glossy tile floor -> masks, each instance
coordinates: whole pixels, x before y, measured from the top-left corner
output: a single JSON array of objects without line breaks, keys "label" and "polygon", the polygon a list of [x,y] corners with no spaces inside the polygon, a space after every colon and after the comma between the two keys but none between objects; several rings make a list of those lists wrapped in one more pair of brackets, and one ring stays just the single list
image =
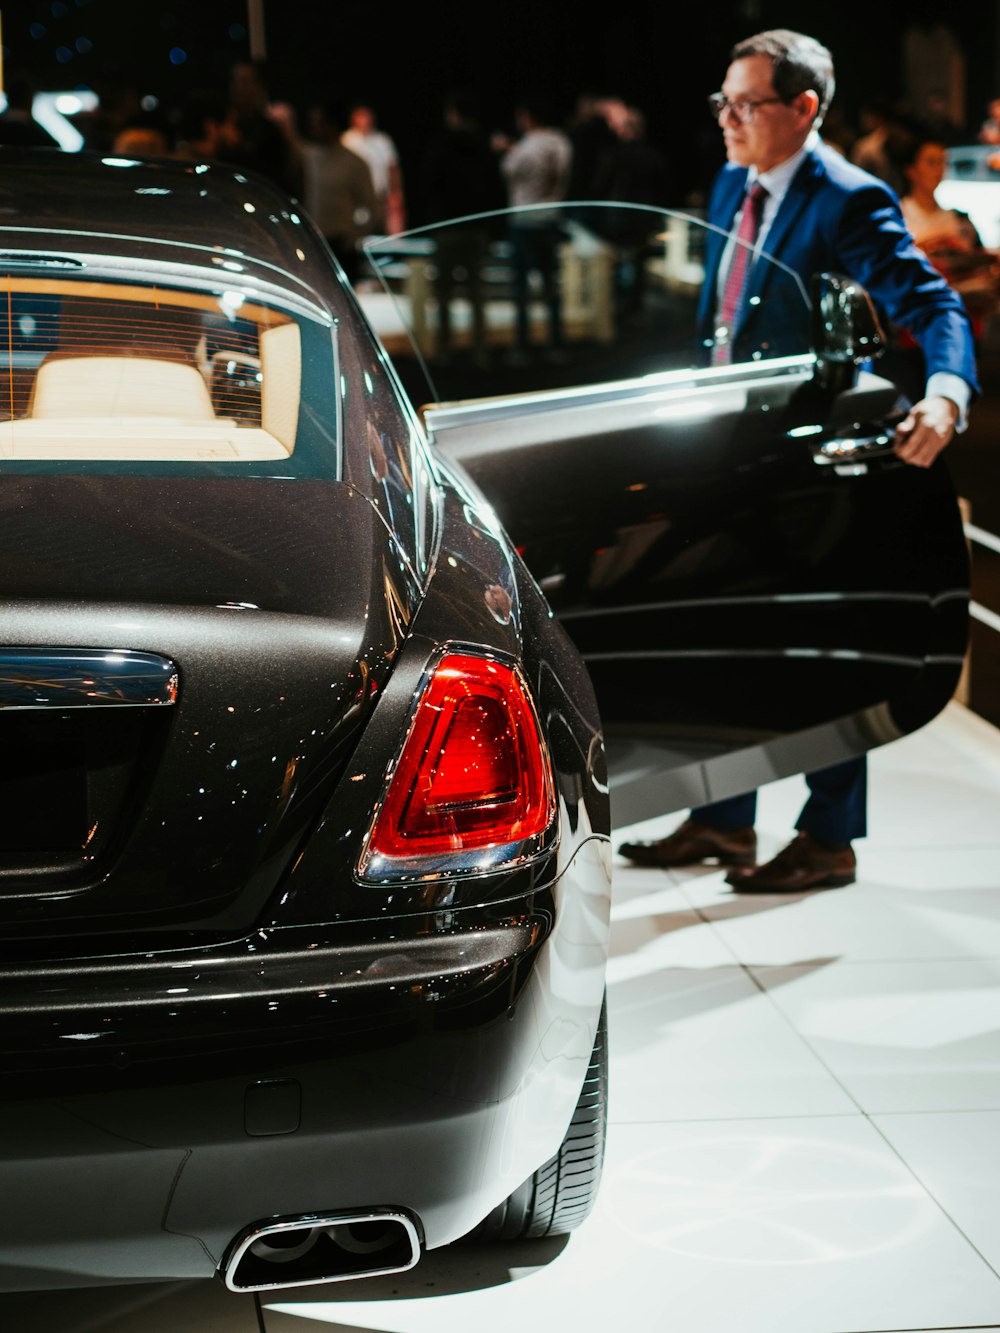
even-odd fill
[{"label": "glossy tile floor", "polygon": [[[607,1169],[598,1208],[584,1228],[568,1240],[448,1251],[428,1257],[410,1274],[376,1283],[305,1289],[267,1300],[259,1320],[251,1299],[230,1297],[213,1282],[0,1298],[0,1328],[15,1333],[206,1333],[269,1332],[498,1333],[517,1328],[640,1333],[820,1333],[1000,1328],[1000,733],[954,704],[929,728],[872,756],[871,837],[860,846],[860,882],[849,889],[791,897],[734,898],[717,871],[655,872],[617,867],[610,994],[612,1093]],[[765,853],[785,842],[805,790],[798,779],[773,785],[762,794],[759,825]],[[628,831],[656,837],[677,822],[673,816]]]}]

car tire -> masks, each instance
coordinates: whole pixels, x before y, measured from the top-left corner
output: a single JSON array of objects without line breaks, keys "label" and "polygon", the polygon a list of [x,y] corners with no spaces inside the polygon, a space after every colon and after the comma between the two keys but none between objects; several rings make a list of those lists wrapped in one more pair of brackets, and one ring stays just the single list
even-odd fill
[{"label": "car tire", "polygon": [[559,1150],[527,1180],[467,1235],[469,1241],[489,1241],[537,1238],[570,1233],[584,1221],[594,1205],[603,1165],[607,1118],[608,1074],[606,1001],[605,997],[587,1073],[573,1117]]}]

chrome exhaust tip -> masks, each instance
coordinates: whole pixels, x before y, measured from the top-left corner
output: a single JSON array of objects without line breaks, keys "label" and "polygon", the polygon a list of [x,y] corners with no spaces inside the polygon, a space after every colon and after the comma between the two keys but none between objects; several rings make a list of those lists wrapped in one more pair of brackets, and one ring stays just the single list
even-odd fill
[{"label": "chrome exhaust tip", "polygon": [[234,1292],[261,1291],[284,1287],[310,1285],[399,1273],[413,1267],[420,1259],[420,1239],[415,1222],[406,1214],[396,1209],[376,1208],[348,1213],[306,1214],[257,1222],[238,1235],[230,1247],[220,1269],[227,1287]]}]

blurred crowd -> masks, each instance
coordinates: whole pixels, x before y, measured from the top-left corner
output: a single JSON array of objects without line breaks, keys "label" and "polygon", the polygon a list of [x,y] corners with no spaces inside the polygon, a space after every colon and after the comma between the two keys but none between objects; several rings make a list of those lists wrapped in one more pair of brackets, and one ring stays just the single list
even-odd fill
[{"label": "blurred crowd", "polygon": [[[245,59],[232,66],[228,89],[195,92],[177,107],[148,106],[130,79],[117,73],[101,82],[98,108],[72,117],[88,149],[109,153],[219,160],[258,171],[303,199],[317,217],[344,212],[343,194],[367,231],[380,233],[504,205],[517,195],[506,161],[524,139],[543,130],[565,147],[566,167],[557,181],[567,199],[598,198],[670,206],[697,206],[719,162],[715,126],[701,136],[693,123],[690,138],[705,149],[703,166],[685,179],[670,171],[669,146],[658,147],[648,139],[644,113],[619,97],[582,94],[568,120],[535,96],[520,100],[505,133],[482,124],[473,95],[457,92],[444,102],[439,130],[407,164],[407,190],[396,144],[378,121],[373,102],[345,106],[326,100],[297,105],[272,98],[264,63]],[[953,120],[943,95],[934,95],[918,116],[909,107],[874,101],[862,108],[858,127],[850,126],[834,104],[823,128],[823,139],[855,163],[892,184],[901,197],[908,190],[903,160],[914,138],[930,138],[945,147],[976,140],[1000,146],[1000,97],[990,102],[978,131]],[[31,117],[32,83],[16,70],[6,81],[7,110],[0,116],[0,143],[53,145],[54,141]],[[342,232],[342,218],[334,215],[332,231]]]},{"label": "blurred crowd", "polygon": [[[272,97],[264,64],[246,59],[233,66],[227,91],[197,91],[176,107],[148,106],[128,77],[110,77],[97,88],[98,106],[70,117],[88,149],[108,154],[222,161],[263,174],[301,199],[327,236],[349,247],[359,235],[394,233],[413,225],[505,206],[509,201],[534,202],[536,196],[625,199],[662,206],[674,202],[665,156],[647,141],[643,113],[619,99],[583,95],[570,122],[563,124],[537,97],[518,104],[504,132],[482,126],[473,96],[459,92],[445,99],[439,124],[407,166],[406,189],[397,145],[379,124],[375,105],[317,100],[298,106]],[[30,117],[34,90],[28,78],[15,72],[6,79],[7,110],[0,116],[0,144],[55,146],[54,138]],[[560,163],[550,178],[526,184],[524,164],[516,165],[528,139],[535,143],[543,132]]]}]

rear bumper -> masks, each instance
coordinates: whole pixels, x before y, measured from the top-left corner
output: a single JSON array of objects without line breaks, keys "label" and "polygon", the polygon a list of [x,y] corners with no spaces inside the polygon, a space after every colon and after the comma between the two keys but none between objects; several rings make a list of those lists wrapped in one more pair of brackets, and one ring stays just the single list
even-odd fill
[{"label": "rear bumper", "polygon": [[506,904],[504,910],[458,912],[442,933],[385,938],[336,945],[304,930],[280,931],[220,949],[5,972],[0,982],[4,1103],[0,1104],[1,1289],[205,1276],[215,1273],[232,1238],[253,1222],[277,1216],[381,1207],[398,1208],[414,1218],[427,1248],[463,1235],[558,1147],[584,1078],[601,1003],[607,927],[606,853],[598,839],[585,842],[558,882],[558,891]]}]

